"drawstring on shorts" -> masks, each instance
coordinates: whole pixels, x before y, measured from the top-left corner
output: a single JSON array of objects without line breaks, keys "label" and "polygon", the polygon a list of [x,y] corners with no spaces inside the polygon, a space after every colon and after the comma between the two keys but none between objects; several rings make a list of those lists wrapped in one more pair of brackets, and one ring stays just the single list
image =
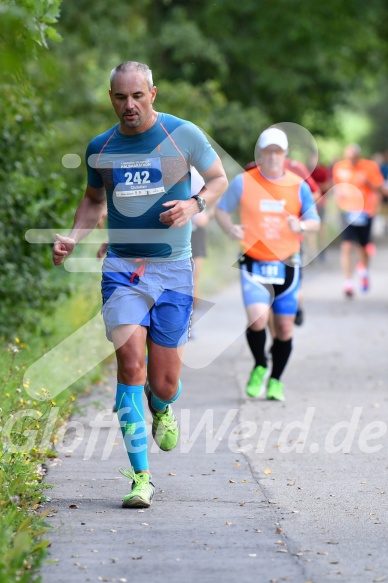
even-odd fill
[{"label": "drawstring on shorts", "polygon": [[141,258],[137,259],[133,259],[135,263],[139,263],[139,265],[136,269],[132,274],[129,281],[133,284],[135,277],[139,278],[144,275],[146,268],[146,260]]}]

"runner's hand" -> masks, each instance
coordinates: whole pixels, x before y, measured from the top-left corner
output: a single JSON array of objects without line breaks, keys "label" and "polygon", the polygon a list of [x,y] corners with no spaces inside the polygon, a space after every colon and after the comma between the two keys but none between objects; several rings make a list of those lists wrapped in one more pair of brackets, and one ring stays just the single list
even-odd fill
[{"label": "runner's hand", "polygon": [[302,230],[300,223],[300,219],[297,216],[293,215],[290,215],[288,218],[288,223],[291,230],[292,231],[295,233],[299,234],[303,231]]},{"label": "runner's hand", "polygon": [[58,234],[56,236],[57,241],[55,241],[52,252],[53,262],[56,265],[60,265],[63,263],[64,259],[68,257],[72,252],[76,244],[75,240],[69,237],[64,237]]},{"label": "runner's hand", "polygon": [[198,213],[198,206],[195,199],[191,198],[187,200],[175,200],[163,203],[162,207],[172,207],[160,214],[159,219],[163,224],[174,227],[181,227],[188,223],[194,215]]},{"label": "runner's hand", "polygon": [[247,226],[248,225],[235,224],[234,223],[228,231],[228,236],[233,240],[241,240],[243,239],[245,235],[244,231],[246,230]]},{"label": "runner's hand", "polygon": [[102,259],[106,254],[108,246],[108,243],[104,242],[100,247],[97,252],[97,259]]}]

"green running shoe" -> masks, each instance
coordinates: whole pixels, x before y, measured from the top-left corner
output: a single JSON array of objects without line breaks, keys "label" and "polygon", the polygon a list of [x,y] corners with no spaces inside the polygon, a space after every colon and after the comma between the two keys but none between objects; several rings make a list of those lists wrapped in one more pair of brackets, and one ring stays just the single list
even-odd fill
[{"label": "green running shoe", "polygon": [[264,390],[264,380],[267,373],[268,369],[264,367],[259,365],[252,370],[246,389],[247,395],[251,397],[257,397],[261,396]]},{"label": "green running shoe", "polygon": [[284,401],[285,399],[283,391],[284,386],[282,382],[278,379],[270,378],[268,383],[267,394],[267,399],[280,401]]},{"label": "green running shoe", "polygon": [[153,420],[152,427],[152,434],[155,441],[161,450],[165,451],[169,451],[175,448],[179,439],[179,426],[178,421],[170,404],[168,405],[164,411],[159,411],[153,408],[151,401],[152,395],[148,382],[146,382],[144,389],[147,397],[149,409],[152,415]]},{"label": "green running shoe", "polygon": [[150,507],[155,491],[155,487],[151,480],[150,474],[143,472],[135,473],[132,469],[128,470],[121,468],[119,470],[121,474],[133,481],[132,485],[132,489],[130,493],[124,497],[122,505],[123,508],[146,508]]}]

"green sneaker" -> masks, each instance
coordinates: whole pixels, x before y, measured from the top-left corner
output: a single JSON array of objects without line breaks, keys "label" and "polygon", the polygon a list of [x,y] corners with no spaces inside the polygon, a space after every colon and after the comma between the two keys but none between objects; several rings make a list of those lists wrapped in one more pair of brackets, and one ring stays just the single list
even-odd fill
[{"label": "green sneaker", "polygon": [[251,397],[257,397],[261,396],[264,390],[264,380],[267,373],[268,369],[264,367],[259,365],[252,370],[246,389],[247,395]]},{"label": "green sneaker", "polygon": [[170,404],[168,405],[164,411],[159,411],[153,408],[151,401],[152,395],[148,382],[146,382],[144,389],[147,397],[149,409],[152,415],[153,420],[152,427],[152,434],[155,441],[161,450],[165,451],[169,451],[175,448],[179,439],[179,426],[178,421]]},{"label": "green sneaker", "polygon": [[278,379],[270,378],[268,383],[267,394],[267,399],[280,401],[284,401],[285,399],[283,391],[284,386],[282,382]]},{"label": "green sneaker", "polygon": [[155,485],[150,481],[151,477],[149,473],[143,472],[135,473],[132,469],[128,470],[121,468],[119,470],[121,474],[133,481],[131,492],[123,498],[122,508],[146,508],[150,507],[155,491]]}]

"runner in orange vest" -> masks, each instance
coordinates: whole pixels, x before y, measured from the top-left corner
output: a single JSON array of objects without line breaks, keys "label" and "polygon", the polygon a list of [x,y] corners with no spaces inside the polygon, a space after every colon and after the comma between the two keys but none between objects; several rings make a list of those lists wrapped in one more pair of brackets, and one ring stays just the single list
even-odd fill
[{"label": "runner in orange vest", "polygon": [[333,169],[333,181],[335,185],[335,194],[338,205],[342,213],[343,230],[341,236],[341,265],[345,280],[344,285],[345,296],[350,297],[354,296],[352,254],[353,250],[357,247],[359,254],[359,263],[358,270],[361,280],[361,291],[367,291],[369,287],[369,258],[368,249],[371,244],[371,234],[372,220],[375,215],[384,180],[383,176],[376,162],[361,158],[361,149],[356,143],[347,147],[344,152],[345,159],[334,164]]},{"label": "runner in orange vest", "polygon": [[[257,167],[237,175],[217,205],[216,217],[220,225],[230,238],[241,242],[242,254],[239,260],[243,299],[248,319],[247,340],[255,361],[246,389],[248,397],[259,397],[265,389],[265,380],[269,377],[267,388],[267,399],[284,401],[284,386],[280,379],[291,353],[294,321],[297,310],[300,279],[300,236],[304,231],[318,231],[320,222],[310,188],[300,177],[284,169],[288,147],[287,135],[278,128],[270,127],[260,135],[257,146],[259,158]],[[265,351],[266,335],[271,306],[274,314],[275,337],[271,348],[272,360],[272,370],[268,369]],[[231,215],[238,208],[240,215],[240,224],[234,224]]]},{"label": "runner in orange vest", "polygon": [[[285,170],[289,170],[303,179],[307,183],[311,190],[314,201],[317,203],[322,195],[320,188],[315,180],[312,178],[311,173],[305,165],[299,161],[286,157],[284,163]],[[301,282],[302,282],[302,269],[300,266],[300,285],[298,299],[298,307],[295,319],[295,325],[301,326],[304,320],[303,299],[303,294]],[[248,163],[245,167],[246,171],[259,166],[261,160],[257,160]],[[274,331],[271,319],[271,316],[269,325],[271,333],[274,337]],[[303,243],[303,235],[301,235],[301,240]],[[319,213],[319,208],[317,204],[317,210]]]}]

